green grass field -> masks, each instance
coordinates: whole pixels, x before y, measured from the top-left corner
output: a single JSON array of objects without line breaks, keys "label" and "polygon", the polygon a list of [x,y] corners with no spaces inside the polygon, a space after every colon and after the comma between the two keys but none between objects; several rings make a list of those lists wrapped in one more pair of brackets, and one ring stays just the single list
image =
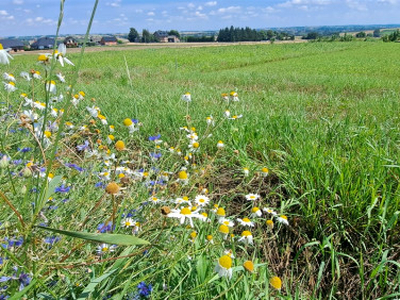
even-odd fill
[{"label": "green grass field", "polygon": [[[157,49],[93,52],[84,54],[78,74],[75,67],[53,64],[48,78],[56,81],[57,95],[64,94],[64,100],[54,104],[44,87],[45,79],[26,81],[18,76],[21,71],[40,70],[43,77],[47,74],[32,55],[16,55],[10,66],[2,66],[0,71],[15,74],[18,90],[14,92],[1,91],[1,156],[0,190],[3,203],[0,215],[0,278],[0,293],[18,298],[75,299],[112,297],[116,299],[267,299],[271,297],[286,299],[390,299],[400,296],[399,158],[400,124],[399,94],[400,62],[398,58],[399,44],[375,42],[327,43],[237,45],[220,47]],[[210,203],[199,211],[208,214],[209,222],[194,218],[194,227],[182,225],[165,211],[184,208],[175,198],[188,196],[193,214],[202,206],[193,200],[200,195],[210,198]],[[88,233],[102,232],[109,221],[108,233],[123,234],[122,242],[115,237],[108,244],[118,244],[114,251],[97,249],[99,244],[90,240]],[[226,249],[232,252],[232,278],[218,275],[214,268]],[[228,219],[235,223],[226,238],[221,232],[218,214],[212,211],[214,203],[224,208]],[[47,111],[23,105],[22,91],[28,98],[46,103]],[[52,228],[83,233],[83,240],[66,232],[55,233],[35,226],[40,224]],[[97,105],[108,122],[107,126],[85,108]],[[126,118],[138,120],[137,131],[130,134],[123,122]],[[252,231],[254,245],[241,243],[242,230]],[[46,119],[25,123],[24,119],[29,109]],[[223,100],[221,93],[237,92],[240,101]],[[121,189],[116,195],[103,188],[115,181]],[[255,207],[274,209],[276,216],[264,211],[261,216],[254,215]],[[255,226],[247,230],[237,218],[249,218]],[[70,100],[79,90],[85,94],[75,107]],[[140,223],[140,229],[124,225],[129,216]],[[283,281],[280,290],[268,282],[276,275]],[[247,260],[254,262],[254,271],[248,273],[242,265]],[[49,106],[65,109],[64,114],[51,115]],[[55,75],[60,70],[65,76],[67,83],[58,82]],[[143,282],[152,286],[151,295],[144,295]],[[126,149],[121,152],[115,145],[117,140],[124,141]],[[245,196],[252,193],[259,195],[257,201],[247,201]],[[192,102],[185,102],[180,97],[188,91],[191,95]],[[66,55],[76,64],[81,57],[77,54]],[[91,151],[77,150],[86,140]],[[178,176],[183,169],[188,175],[187,183]],[[165,202],[151,203],[150,195]],[[114,141],[106,142],[108,134],[116,136]],[[281,215],[286,215],[289,225],[282,223]],[[96,241],[106,242],[106,238],[100,234]],[[150,243],[142,246],[136,236]],[[85,170],[67,166],[72,162]],[[109,124],[115,125],[115,132],[109,132]],[[263,167],[270,169],[267,176],[261,171]],[[36,124],[52,134],[48,137]],[[225,147],[217,148],[218,141],[223,141]],[[198,140],[186,136],[195,132]],[[267,219],[273,221],[274,227],[266,225]],[[211,115],[215,124],[206,123]],[[47,185],[49,173],[55,175]],[[65,89],[72,83],[74,91]],[[75,128],[64,125],[68,120]],[[49,243],[48,238],[60,238]],[[28,146],[28,151],[17,150]]]}]

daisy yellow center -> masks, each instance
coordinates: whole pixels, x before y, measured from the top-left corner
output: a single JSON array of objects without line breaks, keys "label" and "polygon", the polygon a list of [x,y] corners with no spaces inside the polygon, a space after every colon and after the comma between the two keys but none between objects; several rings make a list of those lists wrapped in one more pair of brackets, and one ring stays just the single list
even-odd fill
[{"label": "daisy yellow center", "polygon": [[82,91],[80,91],[79,94],[84,97],[85,95],[86,94]]},{"label": "daisy yellow center", "polygon": [[199,143],[198,142],[194,142],[193,144],[193,148],[198,148],[199,147]]},{"label": "daisy yellow center", "polygon": [[259,208],[258,207],[254,207],[253,209],[252,207],[252,212],[255,213],[259,211]]},{"label": "daisy yellow center", "polygon": [[116,138],[112,135],[108,135],[108,137],[110,140],[114,140]]},{"label": "daisy yellow center", "polygon": [[204,203],[205,201],[205,199],[204,198],[200,198],[198,201],[201,203]]},{"label": "daisy yellow center", "polygon": [[224,234],[228,234],[229,232],[229,227],[226,225],[222,224],[221,226],[220,224],[219,231],[220,232]]},{"label": "daisy yellow center", "polygon": [[287,216],[283,215],[280,216],[280,217],[285,220],[287,220]]},{"label": "daisy yellow center", "polygon": [[264,167],[263,169],[262,167],[262,172],[267,173],[269,172],[268,168]]},{"label": "daisy yellow center", "polygon": [[225,269],[230,269],[232,266],[232,260],[230,256],[226,255],[225,255],[219,258],[219,265]]},{"label": "daisy yellow center", "polygon": [[1,43],[0,44],[0,50],[3,50],[3,47]]},{"label": "daisy yellow center", "polygon": [[125,118],[127,119],[124,119],[123,123],[125,126],[129,126],[133,124],[132,120],[129,118]]},{"label": "daisy yellow center", "polygon": [[210,241],[214,238],[213,237],[212,235],[207,235],[207,237],[206,237],[208,241]]},{"label": "daisy yellow center", "polygon": [[125,145],[123,141],[120,140],[115,143],[115,148],[119,151],[123,150],[125,149]]},{"label": "daisy yellow center", "polygon": [[[47,56],[42,54],[43,55],[39,55],[38,60],[39,61],[40,61],[44,62],[48,60],[48,57]],[[37,71],[36,73],[38,74]]]},{"label": "daisy yellow center", "polygon": [[181,198],[185,201],[188,201],[190,199],[186,196],[184,196]]},{"label": "daisy yellow center", "polygon": [[189,208],[185,207],[186,208],[181,209],[180,213],[183,215],[191,215],[192,212],[191,211]]},{"label": "daisy yellow center", "polygon": [[224,208],[220,208],[222,207],[218,208],[217,213],[216,211],[217,215],[221,216],[225,216],[225,212]]},{"label": "daisy yellow center", "polygon": [[272,220],[267,220],[266,223],[267,226],[271,228],[275,225],[274,224]]},{"label": "daisy yellow center", "polygon": [[102,247],[101,251],[103,252],[107,252],[109,248],[107,247]]},{"label": "daisy yellow center", "polygon": [[190,237],[194,239],[195,238],[197,237],[197,232],[193,231],[192,233],[191,231]]},{"label": "daisy yellow center", "polygon": [[208,216],[208,214],[204,212],[202,213],[201,214],[201,215],[207,218]]},{"label": "daisy yellow center", "polygon": [[131,226],[131,225],[130,221],[127,221],[125,222],[125,226],[128,226],[126,227],[130,226]]},{"label": "daisy yellow center", "polygon": [[243,218],[243,222],[250,223],[251,221],[247,218]]},{"label": "daisy yellow center", "polygon": [[13,82],[9,82],[9,84],[15,86],[15,83]]},{"label": "daisy yellow center", "polygon": [[48,138],[52,137],[51,136],[51,132],[49,131],[44,131],[45,136]]},{"label": "daisy yellow center", "polygon": [[188,177],[187,173],[185,172],[187,171],[180,171],[178,174],[178,178],[182,180],[186,180]]},{"label": "daisy yellow center", "polygon": [[269,282],[270,282],[271,286],[275,288],[276,289],[280,290],[282,286],[282,282],[280,278],[276,276],[275,276],[271,278]]},{"label": "daisy yellow center", "polygon": [[241,235],[243,237],[248,237],[252,235],[250,231],[243,231]]},{"label": "daisy yellow center", "polygon": [[243,266],[247,271],[252,272],[254,271],[254,265],[252,261],[245,261],[243,264]]}]

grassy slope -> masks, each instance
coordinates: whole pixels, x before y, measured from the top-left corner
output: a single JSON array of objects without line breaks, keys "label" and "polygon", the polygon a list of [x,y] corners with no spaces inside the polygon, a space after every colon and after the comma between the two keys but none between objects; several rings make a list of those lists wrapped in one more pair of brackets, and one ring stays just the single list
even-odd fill
[{"label": "grassy slope", "polygon": [[[275,45],[254,45],[207,48],[179,49],[150,49],[130,51],[91,53],[85,56],[79,84],[88,95],[96,98],[105,115],[118,127],[124,117],[136,117],[145,123],[141,131],[144,136],[160,133],[172,146],[179,138],[179,127],[185,124],[186,106],[182,106],[180,95],[189,90],[193,99],[189,111],[195,127],[202,131],[206,128],[204,118],[209,115],[220,118],[227,105],[219,98],[222,92],[238,91],[241,102],[228,107],[233,113],[245,115],[237,124],[223,126],[215,142],[222,139],[230,150],[239,150],[239,154],[228,162],[238,170],[243,166],[266,165],[272,170],[273,178],[262,191],[272,206],[285,207],[292,221],[290,231],[279,239],[283,246],[265,253],[266,258],[278,260],[272,270],[289,279],[287,289],[322,296],[339,291],[343,297],[377,296],[399,291],[399,272],[387,260],[398,261],[399,233],[396,214],[399,202],[398,180],[399,176],[398,149],[399,131],[398,80],[400,73],[397,44],[369,43],[356,42],[352,43],[318,43]],[[133,90],[129,87],[124,56],[132,78]],[[300,248],[310,241],[320,242],[306,248]],[[204,145],[210,152],[214,151],[214,145]],[[226,186],[237,184],[229,179]]]}]

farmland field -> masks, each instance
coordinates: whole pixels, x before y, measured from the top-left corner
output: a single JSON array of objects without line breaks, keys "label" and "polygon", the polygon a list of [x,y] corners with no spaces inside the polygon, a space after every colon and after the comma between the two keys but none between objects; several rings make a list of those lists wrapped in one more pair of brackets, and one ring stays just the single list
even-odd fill
[{"label": "farmland field", "polygon": [[[400,227],[398,222],[400,197],[400,107],[400,64],[398,43],[367,42],[232,45],[223,47],[159,48],[95,52],[66,54],[78,67],[66,65],[63,69],[54,59],[46,72],[33,55],[16,55],[9,66],[2,66],[0,71],[15,74],[17,91],[1,90],[0,183],[2,209],[0,216],[0,277],[0,294],[31,298],[93,298],[114,297],[118,299],[267,299],[271,297],[286,299],[388,299],[400,296]],[[57,92],[53,95],[46,91],[44,79],[26,81],[18,74],[40,69],[42,76],[56,81]],[[142,239],[133,241],[107,240],[101,236],[94,241],[87,235],[81,239],[70,232],[119,234]],[[235,224],[225,232],[215,204],[224,208],[227,220]],[[23,98],[47,103],[45,111]],[[65,109],[63,114],[51,114],[49,107]],[[66,84],[56,80],[58,71],[65,76]],[[245,231],[252,233],[254,242],[245,241]],[[219,277],[214,269],[216,264],[223,270]],[[254,270],[242,264],[251,260]],[[37,119],[24,122],[35,112]],[[281,287],[273,281],[278,277],[282,281]],[[254,226],[246,228],[246,217]],[[209,203],[203,207],[201,196]]]}]

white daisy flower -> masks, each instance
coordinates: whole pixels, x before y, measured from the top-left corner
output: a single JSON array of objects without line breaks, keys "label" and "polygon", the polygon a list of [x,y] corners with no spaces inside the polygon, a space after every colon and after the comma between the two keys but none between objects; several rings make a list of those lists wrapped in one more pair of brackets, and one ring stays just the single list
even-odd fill
[{"label": "white daisy flower", "polygon": [[114,252],[116,247],[116,245],[111,245],[104,243],[102,243],[102,244],[98,246],[96,252],[98,253],[96,254],[102,255],[110,252]]},{"label": "white daisy flower", "polygon": [[181,99],[186,102],[190,102],[191,100],[191,94],[189,92],[185,93],[185,94],[181,96]]},{"label": "white daisy flower", "polygon": [[206,206],[209,202],[210,201],[208,197],[203,195],[198,195],[196,196],[194,202],[195,200],[196,205],[201,206]]},{"label": "white daisy flower", "polygon": [[230,280],[232,276],[232,259],[231,257],[227,255],[224,255],[219,258],[214,271],[218,273],[220,277],[228,277]]},{"label": "white daisy flower", "polygon": [[123,220],[121,220],[121,226],[126,228],[135,226],[136,222],[131,218],[126,218]]},{"label": "white daisy flower", "polygon": [[226,218],[220,218],[218,222],[221,224],[225,225],[229,227],[233,227],[234,226],[234,222]]},{"label": "white daisy flower", "polygon": [[285,225],[289,225],[289,223],[287,217],[288,216],[283,215],[279,215],[277,218],[277,220],[281,223]]},{"label": "white daisy flower", "polygon": [[250,193],[245,196],[247,200],[252,201],[258,200],[260,197],[260,196],[261,195]]},{"label": "white daisy flower", "polygon": [[237,221],[243,226],[245,226],[254,227],[254,223],[252,222],[247,218],[242,218],[244,219],[237,218]]},{"label": "white daisy flower", "polygon": [[253,237],[250,231],[243,231],[240,238],[239,237],[238,242],[243,242],[247,244],[251,244],[252,246],[253,242]]},{"label": "white daisy flower", "polygon": [[7,52],[11,50],[11,48],[4,49],[1,43],[0,44],[0,63],[3,64],[9,64],[9,59],[13,59],[13,57]]},{"label": "white daisy flower", "polygon": [[177,218],[180,220],[180,224],[184,224],[186,219],[189,220],[189,223],[191,227],[194,227],[192,218],[201,218],[197,211],[192,211],[189,207],[185,207],[181,209],[174,209],[166,216],[169,217]]}]

